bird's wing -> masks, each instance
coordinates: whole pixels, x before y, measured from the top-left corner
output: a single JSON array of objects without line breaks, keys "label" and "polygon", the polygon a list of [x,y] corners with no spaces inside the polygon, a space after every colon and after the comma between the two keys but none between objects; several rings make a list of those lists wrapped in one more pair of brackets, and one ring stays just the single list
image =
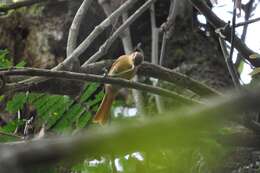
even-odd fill
[{"label": "bird's wing", "polygon": [[120,57],[113,63],[113,64],[111,68],[110,67],[109,75],[112,76],[116,76],[120,77],[124,76],[124,74],[128,73],[134,70],[134,65],[132,59],[132,58],[127,55],[125,55]]},{"label": "bird's wing", "polygon": [[135,71],[134,70],[134,66],[130,66],[132,67],[130,68],[118,73],[112,74],[109,76],[115,77],[119,77],[123,76],[128,73],[131,72]]}]

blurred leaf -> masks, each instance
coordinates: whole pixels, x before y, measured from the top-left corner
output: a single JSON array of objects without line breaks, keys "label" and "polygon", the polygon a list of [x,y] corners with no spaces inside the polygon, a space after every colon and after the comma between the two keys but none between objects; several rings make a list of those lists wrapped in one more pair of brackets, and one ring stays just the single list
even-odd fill
[{"label": "blurred leaf", "polygon": [[248,57],[251,59],[256,59],[260,58],[260,54],[252,54]]},{"label": "blurred leaf", "polygon": [[75,165],[72,169],[77,172],[84,173],[105,173],[114,172],[113,169],[112,165],[112,161],[104,157],[101,157],[103,158],[97,160],[97,159],[91,161],[85,160],[83,163]]},{"label": "blurred leaf", "polygon": [[254,68],[254,69],[249,75],[253,76],[259,73],[260,72],[260,68],[258,67]]},{"label": "blurred leaf", "polygon": [[239,63],[238,70],[239,74],[241,74],[243,72],[244,66],[245,63],[242,61]]}]

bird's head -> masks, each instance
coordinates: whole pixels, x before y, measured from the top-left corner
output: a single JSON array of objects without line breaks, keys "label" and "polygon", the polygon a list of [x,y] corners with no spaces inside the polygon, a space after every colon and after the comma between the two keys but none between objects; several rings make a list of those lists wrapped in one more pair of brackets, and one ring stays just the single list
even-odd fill
[{"label": "bird's head", "polygon": [[135,67],[136,66],[141,65],[144,60],[144,57],[142,53],[138,52],[134,52],[131,54],[134,62]]}]

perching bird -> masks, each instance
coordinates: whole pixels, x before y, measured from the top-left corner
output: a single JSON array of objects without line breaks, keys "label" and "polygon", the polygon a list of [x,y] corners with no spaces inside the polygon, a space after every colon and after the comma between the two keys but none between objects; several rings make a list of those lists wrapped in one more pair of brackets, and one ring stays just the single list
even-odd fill
[{"label": "perching bird", "polygon": [[[128,55],[123,55],[118,58],[112,65],[108,73],[108,76],[114,77],[118,77],[130,80],[134,77],[137,71],[138,66],[142,63],[144,58],[142,54],[138,52],[134,52]],[[95,115],[93,121],[94,123],[105,124],[107,121],[109,117],[110,109],[112,105],[113,101],[117,95],[121,87],[109,84],[105,84],[105,94],[96,114]]]}]

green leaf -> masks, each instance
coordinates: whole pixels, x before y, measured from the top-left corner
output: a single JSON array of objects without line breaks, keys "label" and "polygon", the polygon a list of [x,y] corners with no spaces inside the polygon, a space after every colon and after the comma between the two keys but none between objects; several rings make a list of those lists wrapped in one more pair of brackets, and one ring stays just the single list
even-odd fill
[{"label": "green leaf", "polygon": [[65,112],[66,113],[62,115],[62,118],[57,124],[53,130],[60,132],[69,131],[70,131],[74,128],[75,128],[74,124],[73,124],[75,121],[77,116],[82,113],[82,109],[80,105],[79,104],[75,104],[71,106],[70,109]]},{"label": "green leaf", "polygon": [[89,99],[90,96],[96,91],[100,84],[94,83],[90,83],[92,84],[89,84],[86,86],[84,91],[81,97],[80,96],[80,101],[83,102],[84,102],[88,99]]},{"label": "green leaf", "polygon": [[9,60],[7,56],[8,56],[8,51],[6,50],[0,50],[0,68],[4,68],[11,67],[12,66],[12,62]]},{"label": "green leaf", "polygon": [[100,92],[94,97],[96,98],[87,102],[87,103],[89,107],[93,106],[100,102],[102,101],[100,100],[102,100],[104,96],[104,92]]},{"label": "green leaf", "polygon": [[77,128],[81,129],[82,128],[86,127],[86,126],[90,120],[91,118],[91,113],[89,112],[85,112],[84,114],[77,118],[76,123]]},{"label": "green leaf", "polygon": [[7,108],[5,109],[9,112],[14,113],[23,108],[24,104],[25,104],[27,99],[25,98],[27,98],[25,93],[19,93],[15,95],[12,99],[12,100],[7,103]]},{"label": "green leaf", "polygon": [[16,65],[15,67],[25,67],[26,63],[25,61],[22,61],[17,64]]}]

